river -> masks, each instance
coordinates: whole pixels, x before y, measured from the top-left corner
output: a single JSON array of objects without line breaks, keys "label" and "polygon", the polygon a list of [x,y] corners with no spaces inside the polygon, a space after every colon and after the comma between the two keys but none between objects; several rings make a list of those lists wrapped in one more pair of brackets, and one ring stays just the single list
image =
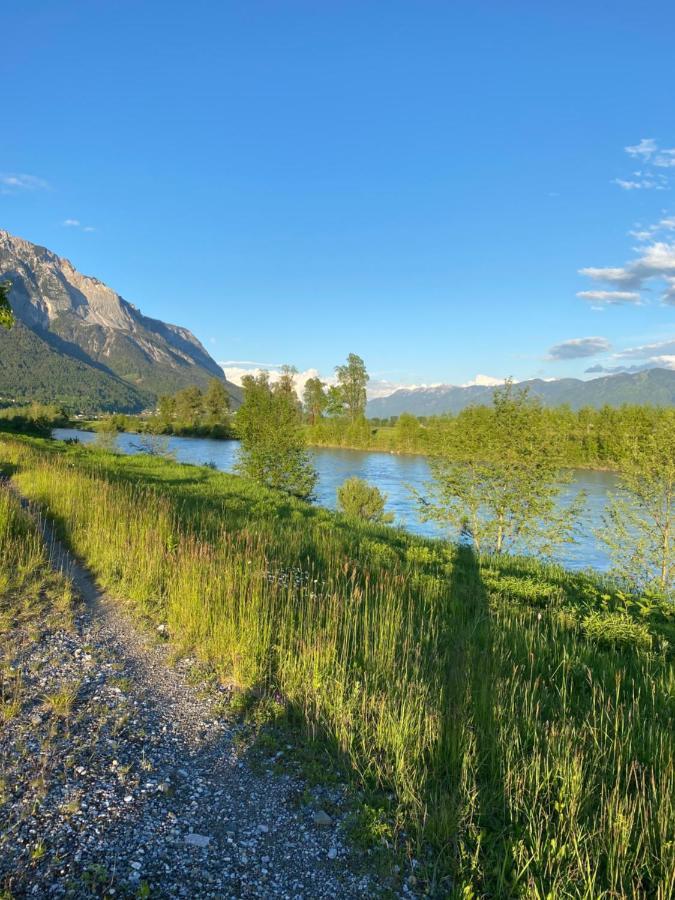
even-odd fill
[{"label": "river", "polygon": [[[396,523],[418,534],[434,537],[442,536],[444,532],[437,524],[420,522],[410,488],[422,488],[430,479],[428,461],[422,456],[314,447],[312,451],[318,475],[316,501],[321,505],[335,509],[337,487],[348,477],[355,475],[377,486],[387,497],[387,510],[394,513]],[[593,533],[600,527],[608,496],[616,488],[617,478],[614,473],[580,469],[575,471],[573,481],[565,487],[562,495],[565,500],[584,489],[587,495],[587,502],[575,544],[562,546],[555,555],[555,560],[570,568],[607,570],[609,562],[605,549]],[[220,471],[232,471],[237,459],[239,442],[185,437],[169,437],[168,447],[178,461],[196,464],[213,463]],[[140,435],[123,433],[116,437],[118,451],[124,453],[140,453]],[[97,436],[91,432],[68,428],[54,430],[53,434],[56,439],[76,438],[83,443],[93,442]]]}]

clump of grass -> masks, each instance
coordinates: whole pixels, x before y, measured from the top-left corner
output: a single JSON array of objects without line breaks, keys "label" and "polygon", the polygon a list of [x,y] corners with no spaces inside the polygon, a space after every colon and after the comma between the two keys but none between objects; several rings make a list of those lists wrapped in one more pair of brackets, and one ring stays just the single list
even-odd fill
[{"label": "clump of grass", "polygon": [[586,616],[582,622],[582,628],[587,637],[601,646],[620,648],[635,648],[645,650],[650,650],[652,646],[652,636],[646,625],[633,619],[624,612],[601,612],[595,611]]},{"label": "clump of grass", "polygon": [[43,697],[43,706],[47,712],[56,719],[68,719],[72,714],[79,690],[79,684],[70,684],[48,693]]},{"label": "clump of grass", "polygon": [[361,525],[258,488],[239,478],[157,459],[112,456],[75,447],[59,452],[33,444],[12,444],[21,489],[45,506],[69,543],[116,595],[127,597],[143,615],[166,624],[182,650],[194,654],[240,691],[242,712],[252,713],[261,699],[278,696],[305,721],[305,734],[324,734],[363,784],[376,787],[394,797],[392,820],[402,825],[434,891],[449,895],[559,897],[672,896],[675,878],[672,660],[668,653],[646,652],[646,638],[672,620],[667,609],[645,618],[625,604],[620,627],[604,618],[597,634],[633,634],[631,643],[590,639],[589,616],[602,610],[602,587],[552,566],[505,557],[480,564],[467,548],[448,549],[386,528]]}]

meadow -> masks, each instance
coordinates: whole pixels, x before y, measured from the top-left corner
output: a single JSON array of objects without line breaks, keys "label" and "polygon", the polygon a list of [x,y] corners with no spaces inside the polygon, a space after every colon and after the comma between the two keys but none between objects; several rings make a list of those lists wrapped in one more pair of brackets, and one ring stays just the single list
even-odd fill
[{"label": "meadow", "polygon": [[[420,876],[431,892],[450,897],[671,897],[675,891],[673,719],[675,615],[671,604],[626,593],[615,583],[532,560],[505,556],[477,558],[470,549],[421,539],[394,528],[362,524],[262,488],[242,478],[151,456],[123,456],[39,439],[0,437],[0,465],[22,491],[46,511],[67,543],[90,567],[102,585],[150,624],[165,623],[178,651],[195,654],[222,680],[255,703],[270,702],[280,715],[303,723],[307,740],[326,740],[368,796],[380,799],[368,809],[373,833],[420,860]],[[31,530],[0,506],[3,586],[21,566],[17,543],[35,546]]]}]

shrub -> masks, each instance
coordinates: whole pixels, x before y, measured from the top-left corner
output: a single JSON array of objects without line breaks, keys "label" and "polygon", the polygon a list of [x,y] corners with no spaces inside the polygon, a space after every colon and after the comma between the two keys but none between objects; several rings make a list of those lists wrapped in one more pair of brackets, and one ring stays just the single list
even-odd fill
[{"label": "shrub", "polygon": [[393,521],[393,514],[384,512],[386,496],[381,493],[378,488],[355,476],[346,480],[337,490],[338,505],[341,511],[351,517],[361,519],[368,522],[384,523]]}]

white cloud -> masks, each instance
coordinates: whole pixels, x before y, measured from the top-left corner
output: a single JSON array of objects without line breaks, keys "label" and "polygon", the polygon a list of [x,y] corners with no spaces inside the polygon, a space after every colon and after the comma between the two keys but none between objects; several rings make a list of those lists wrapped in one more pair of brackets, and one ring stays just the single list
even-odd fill
[{"label": "white cloud", "polygon": [[655,139],[651,138],[644,138],[636,145],[625,147],[625,152],[632,157],[638,157],[644,160],[649,160],[652,155],[657,151],[657,144]]},{"label": "white cloud", "polygon": [[626,179],[617,178],[612,181],[624,190],[630,191],[634,190],[651,189],[663,191],[669,188],[669,181],[665,176],[658,174],[646,177],[639,177],[639,173],[634,173],[638,178]]},{"label": "white cloud", "polygon": [[75,218],[66,218],[62,223],[63,227],[73,228],[89,233],[97,230],[92,226],[83,226],[79,220]]},{"label": "white cloud", "polygon": [[642,138],[638,144],[623,148],[632,159],[639,161],[643,167],[641,170],[633,172],[629,178],[617,178],[612,181],[623,189],[629,191],[646,189],[647,190],[668,190],[671,185],[671,178],[662,170],[668,170],[675,167],[675,148],[660,148],[655,138]]},{"label": "white cloud", "polygon": [[650,359],[659,356],[675,354],[675,337],[667,340],[643,345],[631,348],[621,351],[616,354],[616,358],[621,359]]},{"label": "white cloud", "polygon": [[654,368],[665,368],[675,370],[675,337],[666,340],[633,347],[617,352],[613,355],[611,365],[594,365],[585,371],[590,374],[614,374],[622,372],[629,373],[643,371]]},{"label": "white cloud", "polygon": [[504,378],[495,377],[483,374],[477,374],[473,379],[461,385],[462,387],[479,386],[498,386],[504,384],[506,379]]},{"label": "white cloud", "polygon": [[634,158],[639,158],[646,164],[661,168],[668,168],[675,167],[675,148],[660,148],[655,139],[650,138],[648,139],[642,139],[638,145],[626,147],[625,149],[628,154]]},{"label": "white cloud", "polygon": [[550,347],[548,359],[556,361],[570,360],[594,356],[609,351],[611,347],[609,342],[605,337],[590,337],[570,339]]},{"label": "white cloud", "polygon": [[[269,372],[271,384],[277,382],[282,374],[280,363],[266,363],[248,360],[231,360],[218,362],[228,380],[240,386],[245,375],[257,375],[264,371]],[[367,396],[369,400],[389,396],[400,389],[411,390],[422,387],[439,387],[441,384],[414,384],[384,379],[371,378],[367,385]],[[318,377],[327,385],[336,385],[336,378],[334,374],[326,376],[315,368],[309,368],[298,373],[295,377],[296,391],[301,398],[307,379]],[[490,379],[490,376],[477,376],[478,379],[488,379],[484,381],[474,381],[470,383],[499,384],[503,383],[503,379]]]},{"label": "white cloud", "polygon": [[[627,291],[590,290],[576,293],[580,298],[597,303],[609,305],[619,305],[627,303],[632,303],[637,304],[641,303],[641,298],[639,292]],[[601,307],[593,307],[597,309]]]},{"label": "white cloud", "polygon": [[673,278],[675,278],[675,244],[664,241],[657,241],[641,248],[641,256],[623,267],[603,268],[589,267],[581,269],[580,274],[615,287],[630,289],[621,291],[582,291],[577,295],[585,299],[607,304],[628,302],[639,303],[641,298],[638,292],[645,289],[648,281],[655,280],[665,283],[665,289],[660,298],[665,304],[674,304]]},{"label": "white cloud", "polygon": [[[219,363],[229,381],[237,385],[241,385],[244,375],[258,376],[262,371],[268,371],[271,383],[277,383],[282,375],[281,364],[258,363],[254,361],[224,361]],[[314,377],[319,377],[327,384],[336,383],[333,376],[326,378],[315,368],[310,368],[296,374],[295,381],[296,393],[301,397],[307,380]]]},{"label": "white cloud", "polygon": [[0,193],[6,195],[24,191],[46,190],[50,187],[47,181],[34,175],[5,173],[0,175]]}]

